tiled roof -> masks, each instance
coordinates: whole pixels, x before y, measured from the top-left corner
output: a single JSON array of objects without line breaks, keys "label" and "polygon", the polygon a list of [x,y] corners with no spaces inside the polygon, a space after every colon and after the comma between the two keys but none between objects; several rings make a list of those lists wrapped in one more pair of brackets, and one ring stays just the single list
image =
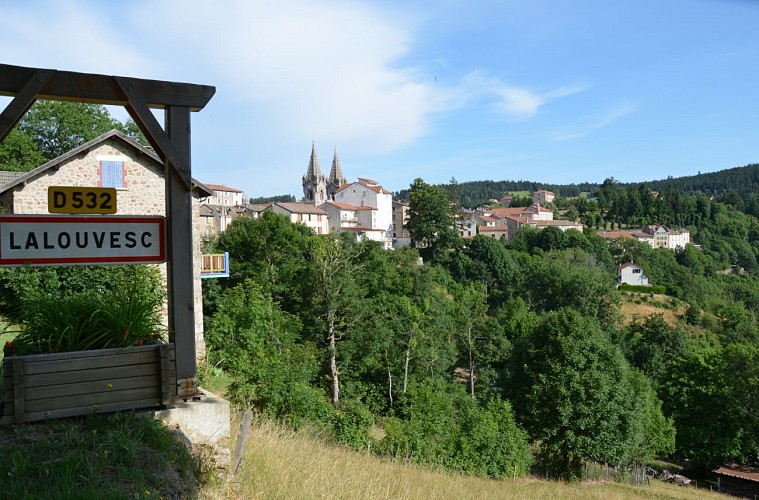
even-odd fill
[{"label": "tiled roof", "polygon": [[[378,185],[370,185],[366,183],[362,182],[356,182],[352,183],[343,184],[336,192],[340,192],[353,185],[357,184],[363,187],[382,194],[392,194],[391,192]],[[362,180],[368,180],[366,179],[359,179]],[[375,182],[374,180],[370,182]]]},{"label": "tiled roof", "polygon": [[326,215],[325,211],[313,205],[306,203],[278,203],[272,203],[272,207],[275,205],[280,207],[292,213],[309,213],[313,214]]},{"label": "tiled roof", "polygon": [[621,231],[596,231],[596,234],[601,237],[613,239],[614,238],[629,238],[636,239],[637,237],[635,234],[629,231],[625,231],[619,230]]},{"label": "tiled roof", "polygon": [[243,191],[230,187],[222,185],[206,183],[205,185],[215,191],[222,191],[227,192],[242,193]]},{"label": "tiled roof", "polygon": [[267,208],[271,206],[271,203],[264,203],[260,204],[251,204],[247,205],[247,209],[250,211],[255,212],[261,212]]},{"label": "tiled roof", "polygon": [[322,205],[328,205],[333,206],[339,208],[343,210],[356,210],[358,207],[349,203],[337,202],[329,200]]},{"label": "tiled roof", "polygon": [[640,268],[640,266],[636,265],[631,261],[620,265],[619,268],[620,270],[625,269],[632,266]]},{"label": "tiled roof", "polygon": [[574,221],[566,220],[536,220],[534,221],[537,225],[546,226],[563,226],[576,227],[583,225]]},{"label": "tiled roof", "polygon": [[479,229],[480,232],[507,232],[508,230],[507,226],[480,226]]},{"label": "tiled roof", "polygon": [[759,482],[759,468],[731,463],[724,465],[714,472],[717,474],[734,477],[752,481]]},{"label": "tiled roof", "polygon": [[4,171],[0,171],[0,186],[8,183],[13,181],[17,178],[24,174],[24,172]]}]

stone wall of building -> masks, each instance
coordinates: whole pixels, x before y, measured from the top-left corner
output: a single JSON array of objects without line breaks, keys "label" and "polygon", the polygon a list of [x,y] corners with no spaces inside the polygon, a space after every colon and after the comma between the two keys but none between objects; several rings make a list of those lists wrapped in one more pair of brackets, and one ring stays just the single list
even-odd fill
[{"label": "stone wall of building", "polygon": [[[48,214],[48,188],[52,186],[69,186],[96,187],[100,185],[100,161],[104,159],[124,160],[124,176],[125,188],[117,190],[117,215],[155,215],[165,216],[165,184],[162,165],[145,154],[137,153],[133,147],[116,138],[111,138],[93,147],[90,151],[81,153],[65,160],[24,184],[17,186],[13,192],[12,212],[18,214]],[[202,295],[200,274],[201,260],[200,256],[201,246],[200,219],[198,198],[194,197],[193,202],[194,304],[196,351],[198,359],[205,357],[205,346],[203,330]],[[165,284],[167,275],[166,264],[159,264],[159,268]],[[167,323],[167,310],[164,304],[164,323]]]}]

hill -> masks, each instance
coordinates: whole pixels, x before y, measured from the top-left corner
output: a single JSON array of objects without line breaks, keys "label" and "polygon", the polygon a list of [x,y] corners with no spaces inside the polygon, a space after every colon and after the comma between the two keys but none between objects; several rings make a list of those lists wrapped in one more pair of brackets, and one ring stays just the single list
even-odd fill
[{"label": "hill", "polygon": [[[731,204],[742,210],[742,206],[751,205],[759,191],[759,164],[750,164],[745,166],[726,169],[719,171],[675,178],[671,176],[661,180],[642,180],[637,182],[619,183],[621,187],[644,185],[655,191],[663,192],[672,189],[687,195],[703,194]],[[564,197],[574,197],[584,193],[593,193],[599,189],[602,181],[565,184],[553,184],[530,180],[502,181],[484,180],[441,185],[450,192],[454,188],[460,195],[462,206],[471,208],[491,199],[498,199],[507,194],[520,191],[531,192],[540,189],[550,190]],[[408,190],[403,190],[394,194],[397,199],[408,199]]]}]

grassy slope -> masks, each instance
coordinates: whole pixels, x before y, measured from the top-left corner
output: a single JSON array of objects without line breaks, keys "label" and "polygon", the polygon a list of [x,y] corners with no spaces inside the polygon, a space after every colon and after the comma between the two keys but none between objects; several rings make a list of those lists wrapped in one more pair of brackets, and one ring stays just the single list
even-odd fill
[{"label": "grassy slope", "polygon": [[642,319],[652,315],[662,315],[665,321],[673,326],[679,325],[679,318],[686,312],[686,304],[673,297],[662,295],[655,295],[643,293],[627,292],[621,292],[622,302],[620,308],[621,323],[625,325],[638,318]]},{"label": "grassy slope", "polygon": [[655,481],[648,487],[635,487],[616,483],[572,484],[528,478],[496,480],[465,476],[434,470],[421,466],[390,461],[327,444],[322,440],[300,433],[295,433],[268,423],[255,423],[249,437],[240,474],[225,485],[203,488],[202,497],[212,498],[363,499],[393,499],[532,498],[621,499],[648,498],[688,499],[693,498],[724,498],[719,495],[691,487],[680,487]]}]

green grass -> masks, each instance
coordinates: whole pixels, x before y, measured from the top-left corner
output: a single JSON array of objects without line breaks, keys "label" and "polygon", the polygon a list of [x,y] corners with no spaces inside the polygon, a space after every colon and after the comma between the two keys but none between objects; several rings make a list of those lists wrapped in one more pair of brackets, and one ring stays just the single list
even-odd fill
[{"label": "green grass", "polygon": [[197,496],[198,482],[194,476],[195,464],[189,453],[160,422],[145,414],[124,413],[105,416],[94,416],[33,424],[0,427],[0,470],[3,474],[0,498],[27,499],[47,498],[76,499],[192,498]]}]

